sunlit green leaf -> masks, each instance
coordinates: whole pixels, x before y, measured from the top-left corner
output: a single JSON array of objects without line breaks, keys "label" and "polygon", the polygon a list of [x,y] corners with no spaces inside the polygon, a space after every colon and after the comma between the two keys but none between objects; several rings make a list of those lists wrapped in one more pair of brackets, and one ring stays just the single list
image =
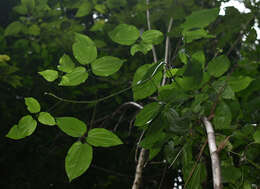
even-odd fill
[{"label": "sunlit green leaf", "polygon": [[63,76],[62,75],[62,79],[60,83],[58,84],[61,86],[76,86],[80,84],[85,82],[88,77],[88,73],[87,73],[85,68],[83,67],[76,67],[72,72],[68,73]]},{"label": "sunlit green leaf", "polygon": [[75,66],[75,64],[74,63],[68,55],[64,54],[60,59],[59,61],[59,65],[57,67],[59,70],[64,72],[68,73],[72,72]]},{"label": "sunlit green leaf", "polygon": [[117,26],[114,30],[109,33],[110,38],[115,42],[122,45],[131,45],[139,38],[140,34],[139,30],[134,26],[133,25],[121,24]]},{"label": "sunlit green leaf", "polygon": [[215,20],[219,14],[219,10],[218,8],[215,8],[211,9],[205,9],[193,12],[192,13],[192,14],[186,17],[185,20],[185,21],[181,26],[184,30],[188,30],[194,28],[203,28],[207,26]]},{"label": "sunlit green leaf", "polygon": [[29,112],[32,113],[37,113],[39,112],[41,108],[39,103],[35,98],[31,97],[26,97],[28,98],[23,98],[25,99],[25,103]]},{"label": "sunlit green leaf", "polygon": [[92,148],[89,144],[85,143],[83,144],[79,141],[77,142],[75,142],[70,148],[66,156],[65,161],[65,169],[70,182],[74,179],[82,175],[89,167],[91,163],[93,156],[93,152]]},{"label": "sunlit green leaf", "polygon": [[52,70],[48,69],[49,70],[45,70],[40,72],[37,72],[44,77],[44,79],[48,81],[48,82],[52,82],[56,80],[58,77],[58,72],[56,70]]},{"label": "sunlit green leaf", "polygon": [[152,44],[155,45],[160,44],[163,40],[164,38],[163,33],[158,30],[150,30],[143,32],[143,33],[141,37],[144,43]]},{"label": "sunlit green leaf", "polygon": [[6,137],[17,140],[20,139],[24,138],[31,135],[35,130],[37,125],[37,122],[31,117],[33,116],[28,115],[27,116],[23,116],[19,121],[18,125],[14,125],[10,130],[6,136]]},{"label": "sunlit green leaf", "polygon": [[228,81],[228,83],[234,92],[238,92],[242,90],[246,89],[253,80],[251,77],[247,76],[242,76],[243,75],[239,76],[231,76]]},{"label": "sunlit green leaf", "polygon": [[122,60],[116,57],[109,56],[105,56],[96,60],[92,63],[91,64],[92,71],[95,75],[100,76],[109,76],[113,74],[119,70],[123,64],[124,60]]},{"label": "sunlit green leaf", "polygon": [[38,119],[39,122],[45,125],[47,125],[52,126],[56,124],[56,121],[55,120],[50,113],[46,112],[40,112]]},{"label": "sunlit green leaf", "polygon": [[124,143],[120,140],[120,138],[110,131],[103,128],[93,128],[95,129],[91,129],[88,133],[88,137],[87,135],[86,141],[90,144],[96,147],[107,147],[116,146]]},{"label": "sunlit green leaf", "polygon": [[97,55],[97,50],[95,46],[95,43],[87,36],[82,34],[76,33],[75,36],[75,42],[72,47],[73,53],[75,57],[79,62],[80,64],[84,65],[88,64],[96,59]]},{"label": "sunlit green leaf", "polygon": [[86,124],[82,121],[76,118],[72,117],[58,117],[57,119],[56,117],[57,124],[60,129],[65,133],[70,136],[75,137],[79,137],[83,135],[87,130],[87,128]]},{"label": "sunlit green leaf", "polygon": [[131,47],[130,52],[132,56],[134,56],[136,52],[142,52],[144,55],[151,50],[153,46],[150,44],[141,43],[139,44],[135,44]]}]

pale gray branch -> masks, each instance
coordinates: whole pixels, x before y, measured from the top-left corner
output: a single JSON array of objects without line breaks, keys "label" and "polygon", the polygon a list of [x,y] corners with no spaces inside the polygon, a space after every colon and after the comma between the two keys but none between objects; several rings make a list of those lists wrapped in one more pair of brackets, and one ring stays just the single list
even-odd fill
[{"label": "pale gray branch", "polygon": [[213,177],[213,181],[214,189],[220,189],[222,188],[221,181],[221,172],[220,163],[218,155],[216,143],[214,131],[213,127],[211,123],[207,118],[208,117],[203,117],[202,119],[207,132],[209,149],[210,152],[212,172]]},{"label": "pale gray branch", "polygon": [[[149,0],[146,0],[147,7],[146,14],[147,22],[148,30],[151,30],[150,16],[149,5]],[[158,61],[156,52],[154,46],[152,46],[152,50],[154,62],[157,62]]]}]

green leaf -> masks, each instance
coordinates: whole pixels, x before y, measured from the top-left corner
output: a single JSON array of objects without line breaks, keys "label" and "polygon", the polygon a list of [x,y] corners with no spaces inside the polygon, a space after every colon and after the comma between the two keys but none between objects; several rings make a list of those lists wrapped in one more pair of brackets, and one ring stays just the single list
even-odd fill
[{"label": "green leaf", "polygon": [[[155,91],[156,92],[160,84],[162,77],[162,73],[160,68],[158,69],[156,69],[159,65],[155,63],[156,64],[146,64],[139,67],[135,73],[134,76],[132,84],[133,88],[132,87],[134,98],[134,100],[140,100],[152,95]],[[154,74],[152,74],[156,71],[158,71]],[[152,77],[151,79],[149,78]]]},{"label": "green leaf", "polygon": [[25,103],[29,112],[32,113],[37,113],[39,112],[41,108],[39,103],[35,98],[31,97],[26,97],[28,98],[23,98],[25,99]]},{"label": "green leaf", "polygon": [[183,76],[187,76],[188,77],[193,79],[191,80],[194,86],[199,86],[202,81],[203,77],[203,73],[202,66],[200,63],[195,60],[192,60],[194,61],[188,63],[187,66],[187,67],[183,75]]},{"label": "green leaf", "polygon": [[17,140],[20,139],[24,138],[31,135],[35,130],[37,125],[37,122],[33,119],[31,115],[26,115],[28,116],[23,116],[19,121],[18,125],[14,125],[10,130],[6,136],[6,137]]},{"label": "green leaf", "polygon": [[186,54],[185,54],[184,50],[180,50],[178,54],[180,59],[182,63],[187,64],[188,63],[188,59]]},{"label": "green leaf", "polygon": [[229,107],[226,103],[222,101],[217,107],[215,113],[214,120],[213,118],[213,123],[216,129],[226,129],[230,128],[230,126],[232,119],[232,115],[231,111]]},{"label": "green leaf", "polygon": [[192,54],[192,60],[194,60],[200,63],[201,63],[203,70],[204,68],[204,67],[206,59],[203,51],[197,51],[196,53]]},{"label": "green leaf", "polygon": [[58,77],[58,72],[56,70],[52,70],[48,69],[49,70],[45,70],[40,72],[37,72],[44,77],[44,79],[48,81],[48,82],[52,82],[56,80]]},{"label": "green leaf", "polygon": [[123,24],[121,24],[117,26],[113,31],[109,32],[109,36],[112,40],[113,41],[119,44],[124,45],[132,45],[139,37],[140,33],[138,29],[135,26],[131,25]]},{"label": "green leaf", "polygon": [[13,36],[17,34],[22,31],[22,30],[25,26],[20,22],[18,21],[14,21],[16,22],[13,22],[6,27],[4,34],[6,36]]},{"label": "green leaf", "polygon": [[260,143],[260,129],[259,129],[254,133],[253,137],[256,143]]},{"label": "green leaf", "polygon": [[105,24],[105,20],[97,20],[94,24],[90,29],[90,31],[102,31]]},{"label": "green leaf", "polygon": [[207,26],[211,23],[218,17],[219,13],[219,9],[218,8],[214,8],[212,9],[205,9],[193,12],[192,13],[192,14],[186,17],[185,20],[185,22],[180,26],[185,30],[189,30],[195,28],[203,28]]},{"label": "green leaf", "polygon": [[95,129],[91,129],[88,133],[88,137],[87,135],[86,141],[90,144],[96,147],[107,147],[116,146],[124,143],[115,135],[115,134],[110,131],[107,130],[103,128],[93,128]]},{"label": "green leaf", "polygon": [[52,115],[50,113],[46,112],[40,112],[38,119],[39,122],[45,125],[47,125],[52,126],[56,124],[56,122]]},{"label": "green leaf", "polygon": [[13,9],[14,11],[22,15],[26,15],[28,13],[27,8],[26,6],[22,5],[17,5],[19,6],[15,6]]},{"label": "green leaf", "polygon": [[[212,83],[213,88],[215,89],[217,93],[221,93],[221,96],[225,99],[233,99],[234,101],[235,97],[235,94],[231,87],[227,84],[226,79],[226,77],[223,77],[218,80]],[[223,90],[224,88],[224,92]]]},{"label": "green leaf", "polygon": [[230,63],[229,58],[224,55],[220,55],[222,56],[219,56],[210,61],[208,65],[208,73],[213,76],[215,77],[219,77],[225,73],[229,68],[230,67]]},{"label": "green leaf", "polygon": [[35,36],[38,36],[40,33],[40,27],[38,25],[34,24],[35,25],[30,26],[28,30],[28,34]]},{"label": "green leaf", "polygon": [[222,168],[221,166],[222,176],[222,182],[225,183],[235,183],[236,180],[240,179],[242,175],[241,176],[241,172],[240,169],[232,166],[223,166]]},{"label": "green leaf", "polygon": [[106,3],[108,7],[108,8],[112,9],[116,8],[120,9],[119,8],[127,6],[127,1],[125,0],[107,0]]},{"label": "green leaf", "polygon": [[34,9],[33,8],[35,7],[35,1],[33,0],[21,0],[21,2],[23,6],[28,7],[26,8],[30,11]]},{"label": "green leaf", "polygon": [[153,46],[151,44],[141,43],[139,44],[134,44],[131,48],[130,52],[132,56],[134,56],[136,52],[142,52],[144,55],[151,50]]},{"label": "green leaf", "polygon": [[87,131],[87,127],[85,123],[82,121],[76,118],[72,117],[58,117],[57,119],[56,117],[57,124],[60,129],[65,133],[70,136],[75,137],[81,137]]},{"label": "green leaf", "polygon": [[110,56],[105,56],[96,60],[92,63],[91,64],[92,71],[95,75],[100,76],[104,76],[106,77],[111,75],[118,71],[120,69],[124,62],[124,60],[122,60],[116,57]]},{"label": "green leaf", "polygon": [[163,33],[158,30],[150,30],[143,32],[143,33],[141,37],[144,43],[152,44],[155,45],[160,44],[163,40],[164,38]]},{"label": "green leaf", "polygon": [[76,17],[83,17],[89,14],[92,8],[92,6],[90,2],[86,1],[85,1],[82,3],[81,4],[75,16]]},{"label": "green leaf", "polygon": [[137,114],[135,122],[135,126],[143,126],[148,124],[156,117],[160,110],[161,109],[161,105],[159,103],[155,102],[153,103],[152,103],[145,105],[143,109]]},{"label": "green leaf", "polygon": [[182,33],[184,37],[186,43],[189,43],[195,40],[203,38],[215,38],[215,36],[213,35],[209,35],[208,32],[203,29],[195,29],[197,30],[187,31],[183,31],[183,33]]},{"label": "green leaf", "polygon": [[248,76],[244,76],[240,75],[241,76],[231,76],[228,81],[228,83],[234,92],[238,92],[247,88],[249,85],[254,79],[252,79],[252,78]]},{"label": "green leaf", "polygon": [[80,84],[85,82],[88,77],[88,73],[87,73],[85,68],[83,67],[76,67],[72,72],[68,73],[63,76],[62,75],[61,83],[60,81],[59,86],[76,86]]},{"label": "green leaf", "polygon": [[73,53],[75,57],[79,62],[80,64],[84,65],[88,64],[96,59],[97,55],[97,49],[94,42],[87,36],[82,34],[76,33],[75,36],[75,42],[72,47]]},{"label": "green leaf", "polygon": [[89,144],[85,143],[83,144],[79,141],[77,142],[75,142],[70,148],[66,156],[65,161],[65,169],[70,182],[74,179],[78,177],[84,173],[89,167],[91,163],[93,156],[93,150],[91,146]]},{"label": "green leaf", "polygon": [[58,70],[62,71],[63,72],[69,73],[72,72],[75,67],[75,64],[74,63],[68,55],[64,54],[60,59],[59,61],[59,65],[57,66]]}]

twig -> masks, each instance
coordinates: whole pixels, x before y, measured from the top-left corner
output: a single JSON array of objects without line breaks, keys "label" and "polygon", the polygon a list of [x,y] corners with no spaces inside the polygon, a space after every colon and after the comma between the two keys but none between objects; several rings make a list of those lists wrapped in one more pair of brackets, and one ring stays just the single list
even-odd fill
[{"label": "twig", "polygon": [[220,189],[222,188],[221,181],[221,172],[220,163],[218,155],[216,143],[213,126],[212,126],[211,122],[206,118],[208,117],[203,117],[202,120],[206,129],[208,138],[209,150],[210,152],[212,172],[213,177],[213,181],[214,189]]},{"label": "twig", "polygon": [[[165,64],[163,78],[161,85],[162,86],[164,86],[166,82],[166,71],[168,64],[169,48],[170,37],[168,36],[166,37],[165,52],[164,62]],[[171,16],[169,23],[167,31],[168,34],[171,30],[173,22],[173,18]]]},{"label": "twig", "polygon": [[178,153],[175,158],[170,165],[169,168],[173,165],[178,158],[182,151],[183,151],[183,146],[180,151]]},{"label": "twig", "polygon": [[190,173],[185,183],[184,188],[184,189],[188,186],[187,185],[189,182],[197,166],[199,161],[200,161],[202,154],[205,148],[208,141],[209,140],[206,140],[201,148],[195,164],[194,165],[191,171],[190,172]]},{"label": "twig", "polygon": [[163,184],[164,179],[166,175],[167,169],[167,165],[166,163],[163,171],[162,179],[161,177],[160,183],[158,189],[161,189]]},{"label": "twig", "polygon": [[[147,9],[146,12],[147,22],[148,30],[151,30],[150,16],[149,5],[149,0],[146,0]],[[154,62],[157,62],[158,61],[156,52],[154,47],[152,44],[152,50]]]}]

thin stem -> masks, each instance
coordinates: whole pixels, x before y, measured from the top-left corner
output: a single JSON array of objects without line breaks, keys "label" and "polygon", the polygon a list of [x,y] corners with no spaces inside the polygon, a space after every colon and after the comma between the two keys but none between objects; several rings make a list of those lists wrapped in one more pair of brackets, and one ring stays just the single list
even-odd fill
[{"label": "thin stem", "polygon": [[211,163],[212,170],[213,180],[214,189],[220,189],[222,188],[221,181],[221,172],[220,163],[218,155],[216,143],[214,131],[213,127],[211,123],[208,119],[207,117],[203,117],[202,120],[206,129],[208,138],[209,150],[210,151]]},{"label": "thin stem", "polygon": [[[166,72],[168,64],[169,50],[170,37],[168,36],[166,37],[165,52],[164,62],[165,64],[163,78],[161,85],[162,86],[164,86],[166,82]],[[167,35],[171,30],[173,22],[173,18],[171,16],[171,19],[170,19],[167,31]]]},{"label": "thin stem", "polygon": [[[149,5],[149,0],[146,0],[147,8],[146,12],[147,22],[148,30],[151,30],[150,16]],[[154,62],[157,62],[158,61],[156,51],[154,47],[155,46],[152,46],[152,50]]]}]

